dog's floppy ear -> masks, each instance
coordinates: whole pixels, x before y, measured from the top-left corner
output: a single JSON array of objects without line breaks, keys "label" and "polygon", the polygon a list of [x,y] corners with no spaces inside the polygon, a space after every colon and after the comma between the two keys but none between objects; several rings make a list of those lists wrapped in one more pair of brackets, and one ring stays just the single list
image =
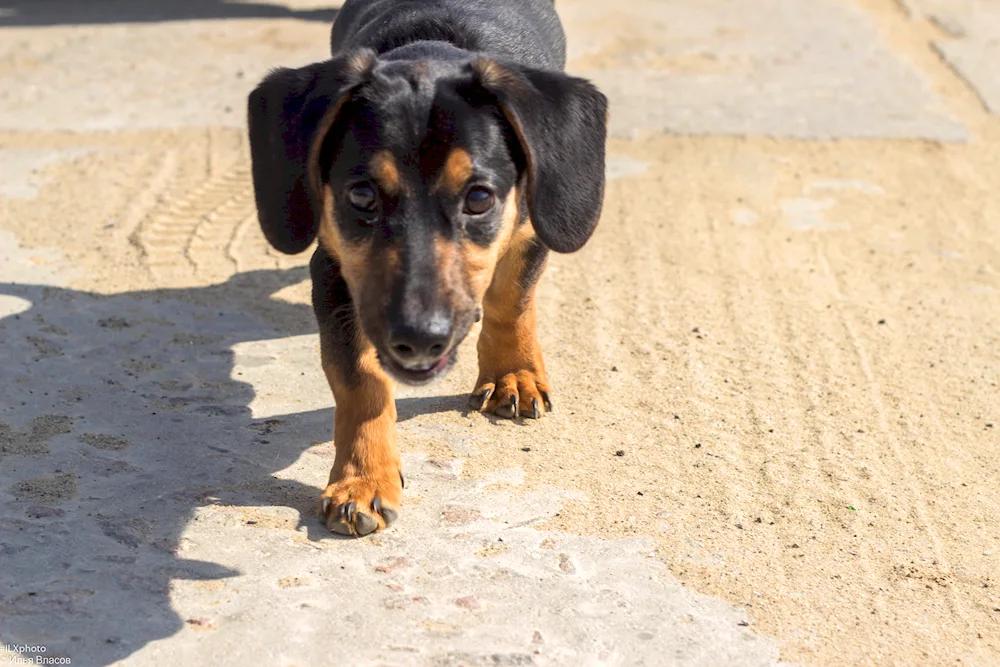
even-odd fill
[{"label": "dog's floppy ear", "polygon": [[580,250],[596,227],[603,203],[605,176],[605,149],[607,130],[607,98],[588,81],[558,72],[523,67],[480,58],[473,65],[479,84],[494,96],[516,135],[525,158],[528,178],[527,200],[531,219],[538,237],[552,250],[564,253]]},{"label": "dog's floppy ear", "polygon": [[362,83],[375,61],[375,52],[361,51],[298,69],[279,68],[265,78],[248,97],[248,119],[253,181],[259,220],[265,237],[279,252],[295,254],[306,249],[316,236],[321,216],[322,196],[318,165],[319,147],[353,88]]}]

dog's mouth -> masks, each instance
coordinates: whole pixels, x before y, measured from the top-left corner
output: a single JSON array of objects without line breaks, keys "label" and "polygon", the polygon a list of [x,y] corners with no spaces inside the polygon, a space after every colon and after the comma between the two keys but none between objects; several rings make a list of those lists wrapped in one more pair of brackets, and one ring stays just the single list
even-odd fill
[{"label": "dog's mouth", "polygon": [[427,383],[446,373],[457,360],[457,345],[449,351],[438,359],[432,362],[409,366],[403,365],[386,354],[379,354],[379,360],[385,370],[399,381],[412,385],[419,385]]}]

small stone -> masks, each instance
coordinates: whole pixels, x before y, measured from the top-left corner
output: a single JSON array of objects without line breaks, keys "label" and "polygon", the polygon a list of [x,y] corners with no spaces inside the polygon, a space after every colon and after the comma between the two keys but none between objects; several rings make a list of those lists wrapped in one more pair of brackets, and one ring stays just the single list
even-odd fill
[{"label": "small stone", "polygon": [[742,523],[737,523],[736,526],[738,529],[743,530],[743,526]]},{"label": "small stone", "polygon": [[625,451],[623,450],[618,450],[615,452],[615,456],[620,457],[626,456],[625,455]]},{"label": "small stone", "polygon": [[384,574],[390,573],[412,567],[412,563],[409,558],[403,556],[393,558],[375,568],[376,572]]},{"label": "small stone", "polygon": [[520,449],[523,452],[530,452],[532,448],[528,447],[524,447]]},{"label": "small stone", "polygon": [[700,449],[702,447],[701,443],[696,443],[695,447],[696,449]]},{"label": "small stone", "polygon": [[214,620],[207,618],[202,617],[187,619],[186,623],[197,629],[210,630],[216,629],[216,624]]},{"label": "small stone", "polygon": [[560,562],[559,564],[560,570],[569,574],[575,574],[577,570],[575,566],[572,561],[571,557],[567,554],[563,553],[564,554],[560,554]]},{"label": "small stone", "polygon": [[740,621],[738,624],[738,626],[743,627],[748,627],[749,625],[750,624],[746,621]]},{"label": "small stone", "polygon": [[886,324],[886,320],[884,319],[880,319],[878,322],[879,325],[884,325]]},{"label": "small stone", "polygon": [[464,596],[466,597],[459,598],[455,600],[455,604],[460,607],[467,610],[474,611],[479,609],[480,605],[475,596]]},{"label": "small stone", "polygon": [[618,368],[616,365],[611,368],[612,372],[618,372]]}]

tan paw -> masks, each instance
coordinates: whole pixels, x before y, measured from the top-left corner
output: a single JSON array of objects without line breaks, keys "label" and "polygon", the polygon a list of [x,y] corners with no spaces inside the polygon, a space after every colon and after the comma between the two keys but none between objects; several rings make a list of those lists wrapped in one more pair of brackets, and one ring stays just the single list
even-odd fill
[{"label": "tan paw", "polygon": [[324,518],[325,524],[332,532],[350,536],[364,536],[388,527],[397,519],[402,496],[403,477],[401,472],[397,474],[390,473],[373,478],[367,476],[351,475],[329,484],[321,497],[319,507],[320,515]]},{"label": "tan paw", "polygon": [[492,413],[504,418],[512,419],[521,416],[537,419],[546,412],[552,412],[552,404],[549,387],[544,379],[529,371],[524,370],[495,376],[486,375],[481,376],[473,393],[470,398],[470,406],[482,412]]}]

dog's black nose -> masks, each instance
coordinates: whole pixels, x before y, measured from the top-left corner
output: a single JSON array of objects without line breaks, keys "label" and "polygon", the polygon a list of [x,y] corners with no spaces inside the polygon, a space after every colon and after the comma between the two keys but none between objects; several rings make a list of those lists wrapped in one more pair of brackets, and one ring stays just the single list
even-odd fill
[{"label": "dog's black nose", "polygon": [[414,322],[395,322],[390,324],[389,339],[389,349],[396,361],[406,367],[416,367],[435,364],[447,352],[453,333],[452,318],[444,312],[428,313]]}]

